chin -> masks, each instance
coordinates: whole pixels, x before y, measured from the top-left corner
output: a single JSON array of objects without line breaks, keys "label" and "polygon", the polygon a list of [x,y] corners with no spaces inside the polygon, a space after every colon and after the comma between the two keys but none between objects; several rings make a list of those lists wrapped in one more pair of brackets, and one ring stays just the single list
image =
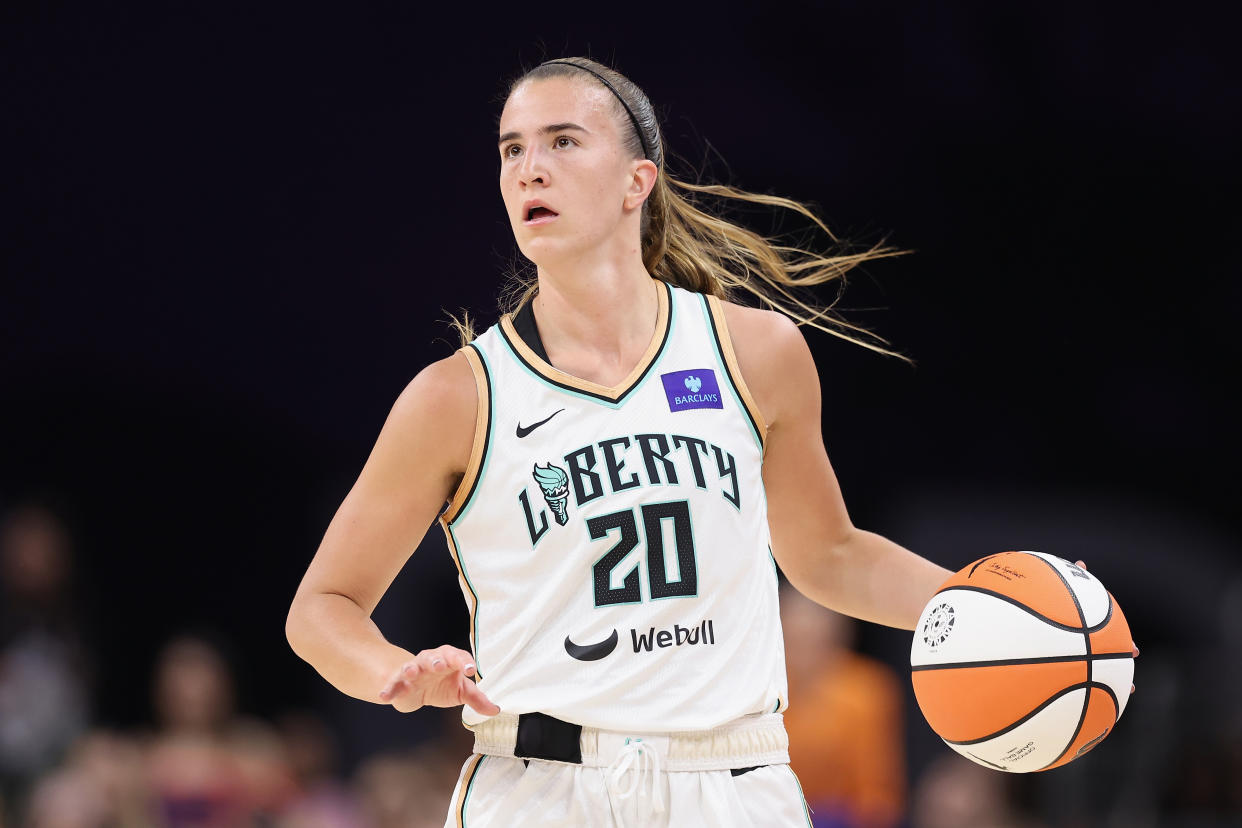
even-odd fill
[{"label": "chin", "polygon": [[554,267],[557,261],[573,257],[581,251],[577,248],[568,246],[563,239],[541,238],[533,238],[519,244],[519,249],[523,256],[538,266],[543,268]]}]

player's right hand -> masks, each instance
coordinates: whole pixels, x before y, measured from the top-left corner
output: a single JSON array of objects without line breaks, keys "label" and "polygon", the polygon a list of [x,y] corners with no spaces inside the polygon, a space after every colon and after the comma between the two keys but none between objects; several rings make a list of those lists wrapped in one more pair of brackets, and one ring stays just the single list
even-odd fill
[{"label": "player's right hand", "polygon": [[400,665],[379,694],[379,701],[390,704],[400,712],[411,712],[423,706],[451,707],[466,704],[485,715],[496,715],[501,709],[491,702],[478,688],[473,678],[476,670],[472,654],[445,644],[438,648],[420,651],[414,658]]}]

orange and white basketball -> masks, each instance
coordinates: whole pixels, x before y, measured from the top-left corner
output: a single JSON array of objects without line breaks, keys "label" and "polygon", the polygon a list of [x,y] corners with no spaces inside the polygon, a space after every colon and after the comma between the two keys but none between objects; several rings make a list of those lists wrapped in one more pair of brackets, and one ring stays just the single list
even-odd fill
[{"label": "orange and white basketball", "polygon": [[1098,745],[1111,731],[1124,710],[1130,694],[1134,668],[1131,633],[1116,601],[1093,574],[1059,557],[1036,552],[1007,552],[978,560],[948,578],[924,609],[914,632],[911,654],[912,680],[917,701],[929,725],[955,751],[984,766],[1011,772],[1041,771],[1067,764]]}]

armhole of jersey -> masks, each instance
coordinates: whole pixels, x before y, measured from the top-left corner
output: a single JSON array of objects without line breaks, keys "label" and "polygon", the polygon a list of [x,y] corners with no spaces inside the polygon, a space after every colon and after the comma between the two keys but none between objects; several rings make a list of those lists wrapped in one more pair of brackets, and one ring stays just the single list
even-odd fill
[{"label": "armhole of jersey", "polygon": [[739,366],[728,329],[723,306],[718,298],[709,294],[704,294],[710,312],[714,335],[731,383],[742,402],[759,436],[761,447],[766,450],[767,425],[750,391],[745,382]]},{"label": "armhole of jersey", "polygon": [[485,363],[477,347],[472,344],[461,349],[471,367],[475,382],[477,394],[475,429],[470,456],[461,481],[441,516],[441,520],[447,526],[461,514],[472,498],[486,456],[490,441],[491,411],[491,384]]}]

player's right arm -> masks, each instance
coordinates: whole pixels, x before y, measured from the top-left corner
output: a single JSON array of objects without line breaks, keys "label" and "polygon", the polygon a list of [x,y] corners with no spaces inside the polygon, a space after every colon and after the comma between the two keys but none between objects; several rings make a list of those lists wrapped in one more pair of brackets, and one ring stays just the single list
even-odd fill
[{"label": "player's right arm", "polygon": [[369,617],[460,481],[470,456],[475,426],[477,396],[472,369],[461,352],[425,367],[409,384],[395,402],[360,475],[335,514],[294,596],[286,622],[286,635],[293,650],[334,686],[350,696],[408,711],[424,705],[447,706],[469,703],[482,713],[498,712],[473,682],[474,664],[469,652],[448,646],[412,653],[387,641]]}]

